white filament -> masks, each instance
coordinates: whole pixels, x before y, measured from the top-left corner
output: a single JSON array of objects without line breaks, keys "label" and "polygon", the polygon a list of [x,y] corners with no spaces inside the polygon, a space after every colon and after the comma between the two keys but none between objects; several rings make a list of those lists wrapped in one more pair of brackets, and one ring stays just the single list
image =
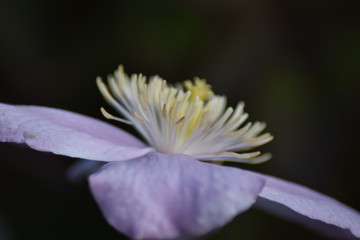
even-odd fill
[{"label": "white filament", "polygon": [[243,111],[244,103],[240,102],[235,109],[230,107],[226,108],[226,97],[214,95],[207,84],[202,79],[196,79],[194,84],[187,79],[186,83],[187,91],[182,88],[176,88],[168,85],[166,81],[157,76],[152,77],[148,80],[141,74],[136,74],[129,76],[125,74],[121,65],[118,70],[108,78],[108,87],[98,76],[97,84],[100,91],[108,103],[118,111],[125,119],[115,117],[107,112],[102,107],[101,111],[106,118],[133,125],[151,146],[160,152],[169,153],[181,153],[190,155],[203,160],[240,161],[250,163],[258,163],[270,159],[271,155],[267,154],[260,155],[260,152],[236,153],[232,151],[240,151],[253,148],[264,144],[274,139],[269,133],[261,134],[265,127],[265,123],[248,123],[241,127],[249,115]]}]

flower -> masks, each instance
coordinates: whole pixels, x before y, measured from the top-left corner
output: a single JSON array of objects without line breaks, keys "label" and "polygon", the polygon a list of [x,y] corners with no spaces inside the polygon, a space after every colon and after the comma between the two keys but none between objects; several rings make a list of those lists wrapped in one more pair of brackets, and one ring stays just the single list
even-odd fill
[{"label": "flower", "polygon": [[213,93],[210,86],[202,79],[188,80],[181,86],[171,87],[157,75],[148,80],[142,75],[126,75],[121,66],[108,80],[108,88],[99,77],[97,81],[98,87],[105,98],[124,118],[117,118],[101,107],[101,111],[106,118],[133,125],[144,138],[147,144],[116,127],[92,118],[63,110],[45,107],[0,104],[0,141],[5,142],[24,143],[34,149],[84,159],[109,162],[89,177],[90,189],[104,216],[111,226],[134,239],[184,239],[203,235],[223,226],[239,214],[247,210],[254,205],[285,217],[302,223],[325,233],[330,229],[332,234],[342,238],[360,238],[360,213],[333,199],[305,187],[270,176],[212,163],[220,163],[224,161],[234,161],[248,163],[260,163],[269,159],[271,155],[258,152],[243,152],[273,140],[269,133],[261,134],[265,127],[264,123],[256,122],[243,125],[248,115],[243,112],[244,104],[240,102],[235,109],[226,107],[226,98]]}]

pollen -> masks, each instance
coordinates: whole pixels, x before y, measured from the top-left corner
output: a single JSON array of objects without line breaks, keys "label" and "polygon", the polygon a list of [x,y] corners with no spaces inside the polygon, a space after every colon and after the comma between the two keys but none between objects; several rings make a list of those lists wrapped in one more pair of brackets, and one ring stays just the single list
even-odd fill
[{"label": "pollen", "polygon": [[214,94],[212,90],[211,89],[211,85],[207,84],[205,79],[195,78],[194,81],[188,80],[184,81],[183,86],[184,84],[185,89],[191,92],[190,99],[188,100],[193,101],[194,101],[195,98],[199,96],[200,100],[206,101],[210,99]]},{"label": "pollen", "polygon": [[244,150],[248,150],[264,144],[272,140],[272,135],[268,133],[261,133],[265,127],[265,123],[259,122],[243,124],[248,119],[248,114],[244,112],[244,103],[240,102],[235,109],[231,107],[226,107],[226,97],[214,94],[211,87],[204,79],[196,78],[192,81],[188,80],[174,87],[158,76],[147,78],[141,74],[134,74],[130,76],[125,73],[123,67],[119,67],[109,78],[106,85],[99,76],[97,82],[98,87],[105,99],[122,117],[115,117],[101,108],[104,117],[113,120],[132,125],[143,137],[146,142],[160,152],[177,154],[176,153],[188,154],[200,160],[219,161],[237,161],[249,163],[260,163],[270,159],[271,154],[262,154],[258,151],[242,153]]}]

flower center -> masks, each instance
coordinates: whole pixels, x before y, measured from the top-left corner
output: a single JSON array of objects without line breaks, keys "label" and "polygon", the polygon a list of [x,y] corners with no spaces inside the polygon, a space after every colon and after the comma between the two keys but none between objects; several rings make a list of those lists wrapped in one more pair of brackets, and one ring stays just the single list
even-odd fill
[{"label": "flower center", "polygon": [[200,100],[205,101],[209,100],[214,94],[211,89],[211,87],[209,84],[208,85],[204,79],[195,78],[194,83],[190,80],[186,80],[183,84],[186,90],[190,91],[191,93],[189,101],[193,101],[197,96],[198,98],[199,96]]},{"label": "flower center", "polygon": [[248,123],[241,127],[249,115],[243,112],[244,105],[241,101],[234,110],[230,107],[226,108],[226,97],[215,95],[205,80],[197,78],[193,81],[187,80],[181,85],[175,87],[168,85],[166,81],[157,76],[151,76],[148,81],[145,76],[138,74],[128,75],[124,73],[123,67],[119,66],[118,70],[108,78],[108,87],[104,84],[101,78],[97,78],[97,84],[100,91],[109,104],[113,106],[124,118],[118,118],[101,109],[103,115],[107,118],[133,125],[151,146],[160,152],[169,153],[181,153],[190,155],[198,159],[207,160],[217,160],[240,161],[251,163],[258,163],[270,159],[270,154],[259,155],[261,152],[237,153],[233,151],[241,151],[253,148],[271,141],[273,137],[269,133],[261,134],[266,125],[260,122]]}]

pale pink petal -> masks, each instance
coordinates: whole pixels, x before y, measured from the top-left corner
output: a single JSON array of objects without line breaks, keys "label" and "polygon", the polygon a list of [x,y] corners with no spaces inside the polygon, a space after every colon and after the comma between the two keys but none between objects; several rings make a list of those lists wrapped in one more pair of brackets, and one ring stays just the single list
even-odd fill
[{"label": "pale pink petal", "polygon": [[59,109],[33,106],[17,106],[4,104],[0,104],[0,141],[5,142],[24,143],[34,149],[41,151],[45,151],[68,156],[92,160],[107,161],[116,161],[130,159],[145,155],[153,149],[147,148],[142,142],[129,134],[117,128],[106,123],[89,117]]},{"label": "pale pink petal", "polygon": [[360,238],[360,214],[356,210],[352,209],[336,200],[305,187],[283,180],[273,177],[260,174],[256,174],[256,176],[263,177],[267,180],[265,186],[259,195],[260,196],[257,205],[282,216],[304,224],[311,228],[317,229],[327,235],[334,237],[339,237],[342,239],[350,239],[355,237]]},{"label": "pale pink petal", "polygon": [[241,170],[233,168],[200,162],[187,155],[152,153],[135,160],[114,163],[110,163],[89,178],[90,187],[95,198],[109,224],[120,231],[135,239],[169,239],[203,235],[213,230],[223,226],[240,213],[248,209],[254,202],[263,185],[263,179]]},{"label": "pale pink petal", "polygon": [[94,173],[102,167],[107,162],[100,161],[86,160],[80,159],[72,164],[67,170],[66,173],[67,180],[75,184],[82,183],[80,182],[85,182],[90,175]]}]

